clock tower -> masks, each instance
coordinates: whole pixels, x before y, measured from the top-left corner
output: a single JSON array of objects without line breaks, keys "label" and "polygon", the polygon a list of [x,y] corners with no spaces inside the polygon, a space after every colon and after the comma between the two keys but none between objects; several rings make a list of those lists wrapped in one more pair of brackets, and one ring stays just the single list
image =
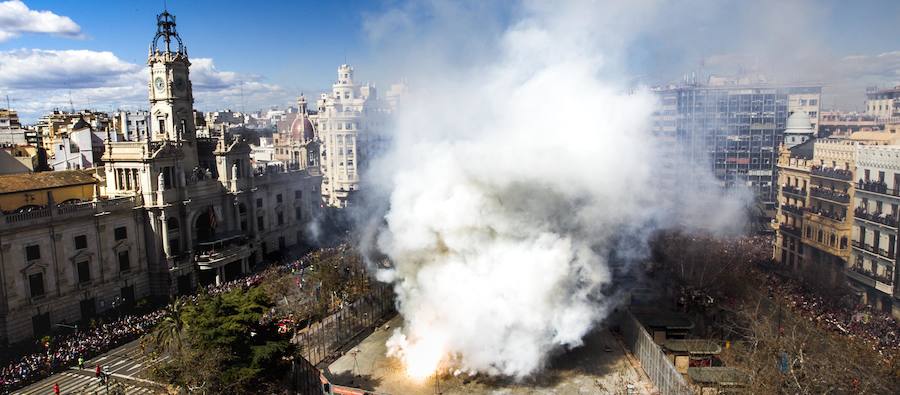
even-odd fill
[{"label": "clock tower", "polygon": [[194,121],[192,87],[189,77],[189,68],[190,64],[186,48],[176,30],[175,17],[166,11],[157,16],[157,32],[150,46],[148,61],[150,72],[149,93],[151,125],[151,140],[158,141],[168,140],[172,141],[193,142],[196,134]]}]

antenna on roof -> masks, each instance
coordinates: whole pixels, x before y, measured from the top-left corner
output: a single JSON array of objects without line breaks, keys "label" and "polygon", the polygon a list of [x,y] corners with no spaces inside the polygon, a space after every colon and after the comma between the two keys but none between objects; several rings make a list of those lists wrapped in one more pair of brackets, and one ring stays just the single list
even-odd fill
[{"label": "antenna on roof", "polygon": [[241,112],[244,113],[245,113],[244,102],[244,98],[243,87],[244,83],[241,79],[240,84],[240,90],[241,108]]},{"label": "antenna on roof", "polygon": [[71,90],[68,91],[68,96],[69,100],[70,108],[71,113],[74,113],[74,107],[71,95]]},{"label": "antenna on roof", "polygon": [[11,108],[9,96],[7,93],[6,98],[7,106],[7,110],[10,110]]}]

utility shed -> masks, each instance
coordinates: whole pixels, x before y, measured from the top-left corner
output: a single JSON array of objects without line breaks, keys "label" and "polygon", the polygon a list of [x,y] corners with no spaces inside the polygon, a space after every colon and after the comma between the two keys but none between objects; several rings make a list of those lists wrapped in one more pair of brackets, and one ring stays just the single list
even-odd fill
[{"label": "utility shed", "polygon": [[650,309],[632,309],[632,312],[638,320],[653,336],[654,342],[661,345],[668,339],[684,339],[694,327],[694,323],[686,314],[675,312]]},{"label": "utility shed", "polygon": [[669,359],[673,364],[679,373],[686,374],[690,366],[711,366],[713,358],[721,352],[721,347],[717,341],[704,339],[668,339],[662,343]]},{"label": "utility shed", "polygon": [[703,395],[712,395],[726,393],[744,393],[746,385],[749,381],[747,374],[733,367],[690,367],[688,370],[688,375],[693,385],[699,389],[699,393]]}]

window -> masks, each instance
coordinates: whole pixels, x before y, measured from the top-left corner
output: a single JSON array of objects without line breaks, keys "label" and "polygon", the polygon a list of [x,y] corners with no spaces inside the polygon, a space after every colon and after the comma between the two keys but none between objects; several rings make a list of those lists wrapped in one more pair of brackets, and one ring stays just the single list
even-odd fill
[{"label": "window", "polygon": [[301,220],[302,218],[302,211],[300,207],[295,207],[295,219],[297,220]]},{"label": "window", "polygon": [[78,281],[80,283],[85,283],[90,281],[90,270],[89,261],[82,261],[77,263]]},{"label": "window", "polygon": [[281,194],[277,194],[276,197],[276,202],[278,203],[282,203],[283,201],[283,195]]},{"label": "window", "polygon": [[265,230],[264,229],[264,219],[262,216],[258,216],[260,217],[257,217],[257,227],[259,231]]},{"label": "window", "polygon": [[284,223],[283,213],[282,212],[278,212],[277,215],[277,224],[279,225],[283,225]]},{"label": "window", "polygon": [[26,247],[26,258],[28,261],[40,259],[41,255],[40,254],[40,249],[39,245],[32,245]]},{"label": "window", "polygon": [[75,250],[79,250],[87,248],[87,242],[86,235],[79,235],[74,238],[75,246]]},{"label": "window", "polygon": [[302,190],[295,190],[294,193],[294,198],[295,200],[299,200],[302,199]]},{"label": "window", "polygon": [[114,237],[115,241],[118,241],[127,239],[127,228],[125,227],[116,227],[114,231]]},{"label": "window", "polygon": [[29,282],[31,297],[33,298],[43,296],[45,292],[44,290],[43,273],[37,273],[29,275]]},{"label": "window", "polygon": [[125,250],[118,253],[118,260],[119,264],[120,272],[126,272],[130,270],[130,262],[129,251]]},{"label": "window", "polygon": [[261,208],[263,204],[263,200],[262,198],[258,198],[257,200],[256,198],[256,206],[257,208]]}]

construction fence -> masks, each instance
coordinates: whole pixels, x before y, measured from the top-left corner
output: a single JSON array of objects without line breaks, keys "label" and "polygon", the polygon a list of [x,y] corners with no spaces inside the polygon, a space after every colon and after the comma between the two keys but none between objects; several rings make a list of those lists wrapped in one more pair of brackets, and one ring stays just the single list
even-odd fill
[{"label": "construction fence", "polygon": [[370,295],[344,307],[335,313],[318,322],[313,324],[297,333],[294,338],[294,342],[299,346],[301,355],[313,365],[317,365],[322,362],[352,339],[364,331],[373,328],[386,315],[394,312],[394,303],[393,292],[389,286],[379,285],[374,287]]},{"label": "construction fence", "polygon": [[630,311],[625,310],[620,317],[620,325],[625,343],[639,360],[644,371],[662,395],[686,395],[693,394],[683,377],[675,368],[658,345],[653,340],[650,335]]}]

